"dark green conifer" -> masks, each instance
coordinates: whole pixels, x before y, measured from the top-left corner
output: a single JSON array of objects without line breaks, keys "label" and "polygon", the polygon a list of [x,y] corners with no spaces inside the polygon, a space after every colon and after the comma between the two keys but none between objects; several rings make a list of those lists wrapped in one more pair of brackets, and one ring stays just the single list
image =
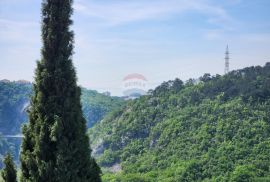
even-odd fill
[{"label": "dark green conifer", "polygon": [[42,38],[43,44],[41,61],[37,62],[37,67],[35,75],[34,92],[29,113],[29,124],[23,127],[23,132],[24,136],[21,153],[21,168],[22,172],[21,181],[24,182],[84,182],[96,182],[100,181],[100,170],[94,159],[90,157],[91,152],[89,144],[89,139],[86,133],[86,122],[83,116],[80,101],[81,89],[76,85],[76,73],[72,62],[73,44],[73,33],[69,28],[72,23],[71,17],[72,13],[72,0],[43,0],[42,5]]},{"label": "dark green conifer", "polygon": [[13,159],[10,153],[8,153],[4,159],[4,164],[5,166],[1,173],[2,177],[4,181],[5,182],[14,182],[18,181],[16,179],[16,170],[15,163],[14,165]]}]

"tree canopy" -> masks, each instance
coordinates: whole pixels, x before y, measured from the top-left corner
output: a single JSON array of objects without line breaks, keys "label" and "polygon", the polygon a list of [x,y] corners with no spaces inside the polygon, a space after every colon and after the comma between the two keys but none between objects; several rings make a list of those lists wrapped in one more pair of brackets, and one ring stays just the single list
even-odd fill
[{"label": "tree canopy", "polygon": [[70,29],[72,11],[72,0],[43,0],[42,5],[42,40],[43,44],[42,51],[42,58],[37,64],[37,68],[35,74],[35,82],[33,86],[33,90],[34,94],[31,100],[31,106],[29,110],[29,123],[23,127],[23,138],[21,154],[21,169],[22,173],[21,181],[24,182],[36,181],[41,182],[46,181],[57,182],[67,181],[74,182],[86,182],[91,181],[96,182],[100,181],[100,170],[94,159],[90,156],[91,152],[89,144],[89,139],[86,133],[86,122],[83,116],[80,100],[81,90],[77,85],[76,73],[72,61],[74,34]]},{"label": "tree canopy", "polygon": [[[269,179],[270,173],[269,165],[270,161],[270,125],[269,121],[270,111],[270,65],[268,62],[264,67],[256,66],[230,72],[224,76],[207,74],[198,81],[190,80],[185,84],[177,79],[173,81],[165,82],[145,96],[130,102],[123,108],[109,115],[88,132],[93,139],[92,144],[98,162],[107,173],[103,177],[104,181],[137,181],[240,181],[257,181]],[[115,165],[120,165],[121,169],[116,174],[112,173]]]},{"label": "tree canopy", "polygon": [[4,164],[5,166],[1,173],[2,178],[4,182],[15,182],[17,181],[16,170],[15,163],[14,165],[13,159],[10,153],[8,153],[4,159]]}]

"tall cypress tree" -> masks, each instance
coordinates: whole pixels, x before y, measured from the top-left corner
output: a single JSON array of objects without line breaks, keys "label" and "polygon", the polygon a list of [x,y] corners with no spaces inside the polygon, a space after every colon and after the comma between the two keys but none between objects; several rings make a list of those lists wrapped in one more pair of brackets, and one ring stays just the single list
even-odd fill
[{"label": "tall cypress tree", "polygon": [[86,122],[83,116],[80,101],[81,89],[76,85],[76,73],[72,61],[74,33],[69,29],[72,22],[70,18],[72,14],[72,0],[43,0],[42,5],[42,39],[43,43],[41,60],[37,64],[37,68],[35,73],[34,94],[31,101],[31,107],[29,113],[29,124],[23,127],[24,138],[22,143],[21,156],[21,168],[22,172],[21,181],[24,182],[84,182],[100,182],[100,169],[97,165],[94,159],[90,157],[91,151],[89,144],[89,139],[86,133]]},{"label": "tall cypress tree", "polygon": [[17,180],[16,173],[16,169],[15,165],[13,161],[13,159],[10,153],[9,153],[5,156],[4,160],[4,164],[5,166],[1,173],[2,177],[4,181],[5,182],[16,182]]}]

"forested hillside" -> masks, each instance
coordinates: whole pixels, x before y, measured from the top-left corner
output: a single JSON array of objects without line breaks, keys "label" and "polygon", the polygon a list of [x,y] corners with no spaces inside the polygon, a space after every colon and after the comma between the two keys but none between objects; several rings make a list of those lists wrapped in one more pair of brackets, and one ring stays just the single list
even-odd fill
[{"label": "forested hillside", "polygon": [[5,134],[15,134],[19,133],[21,125],[21,124],[27,120],[27,115],[26,111],[29,104],[29,99],[32,92],[32,85],[29,83],[12,82],[6,81],[0,81],[0,133]]},{"label": "forested hillside", "polygon": [[83,111],[85,118],[87,121],[87,127],[91,127],[97,122],[103,119],[104,116],[108,113],[121,107],[124,103],[124,99],[117,97],[106,96],[106,95],[99,93],[96,91],[92,90],[88,90],[84,88],[82,90],[81,102],[83,107]]},{"label": "forested hillside", "polygon": [[[0,165],[0,169],[2,169],[3,165],[2,160],[7,151],[14,151],[14,145],[13,145],[6,140],[8,139],[3,138],[1,134],[0,135],[0,161],[1,159]],[[1,182],[1,177],[0,180]]]},{"label": "forested hillside", "polygon": [[[16,135],[20,133],[22,124],[28,121],[28,117],[27,110],[29,106],[30,102],[30,98],[32,94],[32,84],[27,82],[2,80],[0,83],[0,169],[2,164],[1,162],[4,154],[8,151],[12,152],[14,155],[15,161],[18,162],[18,158],[21,140],[20,138],[3,138],[2,135],[10,135],[8,136]],[[92,127],[95,123],[99,121],[109,112],[120,107],[124,104],[124,100],[118,97],[113,97],[107,96],[96,91],[83,88],[81,100],[83,112],[87,121],[87,126]]]},{"label": "forested hillside", "polygon": [[[0,133],[9,135],[13,134],[17,134],[20,132],[21,124],[27,121],[27,108],[30,103],[30,99],[32,92],[32,87],[31,83],[23,82],[25,83],[13,81],[15,82],[5,81],[0,81]],[[89,127],[93,126],[96,122],[101,120],[105,114],[119,107],[124,104],[124,100],[118,97],[113,97],[107,96],[96,91],[83,88],[81,102],[83,107],[83,111],[87,122],[87,126]]]},{"label": "forested hillside", "polygon": [[165,82],[145,96],[130,102],[123,108],[110,114],[102,121],[89,130],[89,134],[92,141],[92,147],[105,174],[102,179],[106,181],[188,181],[235,181],[239,182],[250,181],[270,181],[270,72],[270,62],[263,67],[257,66],[234,71],[224,76],[217,75],[213,76],[206,74],[200,78],[199,84],[192,79],[184,83],[178,79],[171,81]]}]

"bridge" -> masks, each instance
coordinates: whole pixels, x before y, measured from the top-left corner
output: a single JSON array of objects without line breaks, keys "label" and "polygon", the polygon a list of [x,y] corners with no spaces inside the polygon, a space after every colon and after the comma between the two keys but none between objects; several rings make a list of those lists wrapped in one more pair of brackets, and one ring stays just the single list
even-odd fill
[{"label": "bridge", "polygon": [[23,138],[23,135],[22,134],[19,134],[15,135],[4,135],[0,136],[0,137],[7,138]]}]

